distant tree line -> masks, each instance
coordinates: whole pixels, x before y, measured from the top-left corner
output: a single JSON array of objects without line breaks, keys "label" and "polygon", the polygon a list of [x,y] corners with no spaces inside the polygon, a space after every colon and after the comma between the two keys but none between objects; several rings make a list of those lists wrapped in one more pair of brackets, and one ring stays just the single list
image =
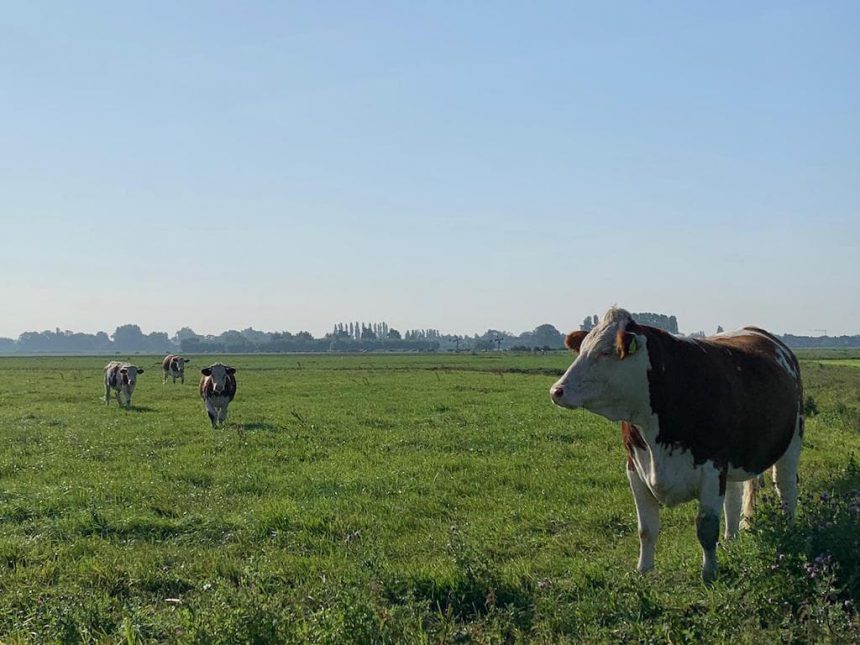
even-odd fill
[{"label": "distant tree line", "polygon": [[248,353],[401,351],[429,352],[439,350],[442,336],[438,330],[409,330],[403,335],[385,323],[366,323],[352,322],[335,324],[333,331],[317,339],[309,331],[289,332],[265,332],[249,328],[242,330],[229,330],[217,335],[199,335],[188,327],[183,327],[170,337],[166,332],[143,333],[138,325],[130,324],[117,327],[112,335],[102,331],[92,334],[57,329],[38,332],[24,332],[17,339],[0,338],[0,353],[42,354],[85,353],[107,354],[112,353]]},{"label": "distant tree line", "polygon": [[[790,348],[860,348],[860,335],[845,335],[836,337],[830,336],[818,336],[814,337],[789,334],[783,334],[779,336]],[[677,316],[645,312],[647,313],[632,313],[631,317],[639,323],[655,327],[676,335],[681,335],[678,329]],[[579,330],[589,331],[598,325],[599,319],[597,315],[585,316]],[[698,330],[685,335],[694,338],[704,338],[708,336],[704,331]],[[715,333],[724,333],[723,327],[718,324]]]},{"label": "distant tree line", "polygon": [[815,337],[805,336],[798,336],[790,334],[783,334],[781,337],[786,344],[790,347],[797,348],[855,348],[860,347],[860,335],[822,336]]},{"label": "distant tree line", "polygon": [[[644,313],[630,313],[635,321],[641,324],[658,328],[673,334],[679,334],[678,322],[675,315],[668,316],[664,314],[646,312]],[[585,331],[589,331],[598,325],[599,319],[597,315],[586,317],[580,326],[580,330]]]},{"label": "distant tree line", "polygon": [[0,351],[26,353],[84,353],[88,352],[99,353],[114,351],[127,352],[152,352],[156,353],[168,350],[175,346],[166,332],[143,333],[138,325],[128,325],[117,327],[111,336],[102,331],[92,334],[60,330],[36,332],[23,332],[16,341],[6,338],[0,339]]},{"label": "distant tree line", "polygon": [[[173,336],[157,331],[145,335],[137,324],[117,326],[112,335],[102,331],[92,334],[59,330],[22,333],[17,339],[0,338],[0,354],[120,353],[124,354],[180,352],[190,354],[215,353],[272,353],[393,351],[404,352],[466,351],[477,352],[513,350],[524,351],[564,349],[564,334],[551,324],[542,324],[532,330],[518,334],[491,328],[482,334],[467,335],[445,334],[436,329],[409,329],[402,333],[384,322],[372,323],[354,321],[334,324],[331,332],[317,339],[309,331],[289,332],[266,332],[253,329],[229,330],[217,335],[199,335],[188,327],[181,328]],[[832,337],[812,337],[787,334],[782,337],[790,347],[830,348],[860,347],[860,335]],[[677,318],[663,314],[639,313],[633,315],[635,320],[677,334]],[[585,318],[579,329],[589,331],[600,321],[596,315]],[[695,332],[690,336],[704,336],[704,332]]]}]

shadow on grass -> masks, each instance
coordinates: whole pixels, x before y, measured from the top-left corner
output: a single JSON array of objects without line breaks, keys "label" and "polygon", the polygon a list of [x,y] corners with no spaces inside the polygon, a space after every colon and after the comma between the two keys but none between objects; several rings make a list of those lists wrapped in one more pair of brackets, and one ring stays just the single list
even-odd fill
[{"label": "shadow on grass", "polygon": [[157,409],[147,406],[142,406],[132,405],[127,411],[131,412],[140,413],[144,413],[155,412]]},{"label": "shadow on grass", "polygon": [[405,577],[381,575],[390,603],[399,603],[405,598],[417,600],[433,612],[464,624],[481,620],[499,611],[504,612],[518,629],[528,632],[533,627],[535,616],[535,584],[525,579],[514,581],[506,580],[499,570],[490,563],[479,546],[473,543],[456,527],[452,527],[449,533],[447,551],[456,564],[456,573],[438,578],[432,575],[414,575]]},{"label": "shadow on grass", "polygon": [[157,542],[185,535],[193,535],[205,539],[204,535],[210,532],[211,527],[205,518],[191,516],[191,517],[172,518],[159,515],[151,516],[132,515],[125,517],[110,517],[95,509],[91,509],[88,514],[83,515],[76,520],[76,533],[85,536],[96,536],[106,539],[114,539],[122,541],[135,540]]},{"label": "shadow on grass", "polygon": [[535,592],[526,585],[522,586],[503,582],[497,577],[480,577],[466,572],[452,580],[440,581],[424,577],[411,579],[409,595],[414,598],[422,599],[430,609],[463,622],[474,621],[500,610],[506,612],[518,628],[526,632],[531,629],[534,622]]}]

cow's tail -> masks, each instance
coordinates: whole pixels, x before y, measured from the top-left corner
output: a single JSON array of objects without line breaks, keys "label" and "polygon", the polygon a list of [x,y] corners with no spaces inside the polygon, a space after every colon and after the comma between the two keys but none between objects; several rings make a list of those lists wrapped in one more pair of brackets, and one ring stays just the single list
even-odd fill
[{"label": "cow's tail", "polygon": [[757,497],[758,491],[762,486],[764,481],[762,476],[757,476],[744,482],[742,510],[742,517],[741,528],[748,529],[757,503]]}]

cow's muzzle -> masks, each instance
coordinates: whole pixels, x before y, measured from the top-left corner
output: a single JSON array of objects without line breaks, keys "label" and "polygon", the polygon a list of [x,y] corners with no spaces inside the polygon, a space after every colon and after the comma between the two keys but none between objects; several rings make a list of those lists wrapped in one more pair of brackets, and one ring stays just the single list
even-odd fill
[{"label": "cow's muzzle", "polygon": [[553,403],[558,406],[570,409],[575,409],[581,406],[579,401],[573,401],[570,399],[578,397],[571,397],[569,392],[566,392],[565,387],[562,385],[556,384],[550,387],[550,397]]}]

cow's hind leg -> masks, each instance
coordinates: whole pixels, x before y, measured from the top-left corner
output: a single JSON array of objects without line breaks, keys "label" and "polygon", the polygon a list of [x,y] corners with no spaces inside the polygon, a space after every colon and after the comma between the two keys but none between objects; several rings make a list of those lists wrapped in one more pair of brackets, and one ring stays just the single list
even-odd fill
[{"label": "cow's hind leg", "polygon": [[654,556],[656,544],[660,529],[659,503],[634,469],[628,467],[627,474],[633,495],[636,508],[640,545],[640,554],[637,566],[637,572],[643,573],[654,568]]},{"label": "cow's hind leg", "polygon": [[800,433],[796,432],[787,450],[774,466],[773,471],[774,482],[783,508],[789,517],[793,517],[796,508],[798,493],[798,466],[802,439]]},{"label": "cow's hind leg", "polygon": [[763,477],[759,475],[743,483],[743,496],[742,515],[740,527],[745,530],[750,527],[751,520],[754,513],[757,502],[758,492],[763,484]]},{"label": "cow's hind leg", "polygon": [[105,383],[105,395],[104,399],[107,406],[110,402],[110,386],[106,381]]},{"label": "cow's hind leg", "polygon": [[726,486],[724,502],[725,528],[724,537],[729,540],[737,537],[739,530],[741,519],[744,488],[744,482],[727,482]]},{"label": "cow's hind leg", "polygon": [[705,582],[711,582],[716,578],[717,570],[716,548],[719,536],[720,510],[723,506],[725,489],[720,470],[711,464],[705,464],[701,484],[699,499],[699,508],[696,520],[696,532],[703,552],[702,571],[702,577]]}]

